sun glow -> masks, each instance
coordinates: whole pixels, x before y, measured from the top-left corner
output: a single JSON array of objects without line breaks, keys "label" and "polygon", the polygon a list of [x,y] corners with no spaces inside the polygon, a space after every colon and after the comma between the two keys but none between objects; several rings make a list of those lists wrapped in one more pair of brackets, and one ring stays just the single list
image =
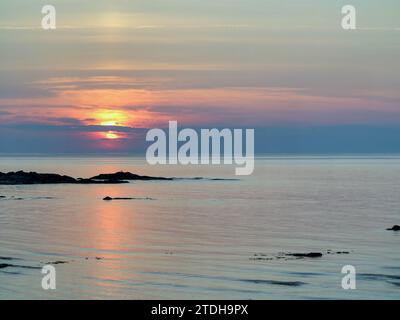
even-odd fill
[{"label": "sun glow", "polygon": [[97,109],[96,112],[92,113],[91,118],[88,120],[91,125],[97,125],[95,126],[105,127],[104,130],[100,129],[94,136],[98,139],[102,139],[111,141],[113,140],[124,139],[128,135],[117,128],[111,128],[114,127],[125,127],[130,125],[129,121],[131,117],[129,117],[127,112],[121,110],[101,109]]},{"label": "sun glow", "polygon": [[127,126],[128,116],[125,111],[114,110],[101,110],[94,115],[94,117],[98,123],[102,126]]},{"label": "sun glow", "polygon": [[117,132],[111,131],[107,131],[109,132],[105,132],[104,135],[105,138],[108,139],[112,140],[121,138],[121,137]]}]

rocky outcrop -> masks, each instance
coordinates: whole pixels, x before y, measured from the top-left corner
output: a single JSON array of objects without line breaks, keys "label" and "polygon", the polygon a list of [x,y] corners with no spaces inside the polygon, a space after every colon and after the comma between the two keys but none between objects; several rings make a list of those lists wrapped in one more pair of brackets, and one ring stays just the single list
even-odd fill
[{"label": "rocky outcrop", "polygon": [[128,181],[115,179],[96,180],[90,179],[86,179],[78,178],[77,181],[78,184],[116,184],[129,183]]},{"label": "rocky outcrop", "polygon": [[173,178],[157,177],[147,176],[143,176],[135,174],[128,172],[121,172],[123,171],[109,174],[100,174],[89,179],[92,180],[173,180]]},{"label": "rocky outcrop", "polygon": [[339,255],[350,254],[350,251],[334,251],[330,249],[329,249],[324,252],[302,252],[298,253],[294,252],[281,252],[277,254],[273,255],[271,255],[263,253],[257,253],[255,254],[251,257],[248,259],[255,261],[265,261],[278,260],[311,259],[322,258],[325,254],[328,255]]},{"label": "rocky outcrop", "polygon": [[127,172],[120,172],[109,174],[102,174],[86,179],[80,178],[76,179],[70,176],[54,174],[18,171],[19,172],[0,173],[0,185],[12,185],[35,184],[110,184],[128,183],[129,180],[174,180],[171,178],[159,177],[143,176]]},{"label": "rocky outcrop", "polygon": [[324,255],[320,252],[310,252],[308,253],[288,253],[285,255],[299,258],[318,258],[323,256]]},{"label": "rocky outcrop", "polygon": [[50,184],[71,183],[75,183],[78,181],[73,178],[68,176],[55,174],[40,174],[35,172],[31,172],[17,171],[19,172],[0,173],[0,184],[4,185],[33,184]]},{"label": "rocky outcrop", "polygon": [[127,181],[120,180],[116,179],[97,180],[87,179],[76,179],[72,177],[64,175],[55,174],[18,171],[18,172],[0,173],[0,185],[17,185],[40,184],[100,184],[98,183],[105,184],[127,183]]},{"label": "rocky outcrop", "polygon": [[147,197],[143,198],[131,197],[117,197],[113,198],[109,196],[107,196],[103,198],[104,201],[121,200],[154,200],[153,198]]},{"label": "rocky outcrop", "polygon": [[[222,179],[218,178],[208,179],[200,177],[192,178],[173,178],[137,175],[130,172],[121,172],[102,174],[89,178],[80,178],[76,179],[69,176],[50,173],[42,173],[32,172],[16,171],[18,172],[0,173],[0,185],[13,185],[36,184],[114,184],[129,183],[129,181],[149,181],[156,180],[161,181],[184,180],[204,180],[214,181],[225,180],[237,180],[235,179]],[[0,196],[1,199],[5,196]]]}]

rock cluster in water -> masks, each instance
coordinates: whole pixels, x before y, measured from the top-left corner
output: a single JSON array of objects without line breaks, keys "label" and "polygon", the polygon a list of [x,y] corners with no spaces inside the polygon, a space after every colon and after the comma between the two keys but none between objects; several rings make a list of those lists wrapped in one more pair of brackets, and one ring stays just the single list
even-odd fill
[{"label": "rock cluster in water", "polygon": [[108,196],[107,196],[103,198],[104,201],[121,200],[155,200],[155,199],[148,197],[143,198],[142,196],[142,198],[134,197],[113,197],[115,198]]},{"label": "rock cluster in water", "polygon": [[109,174],[102,174],[86,179],[79,178],[77,179],[69,176],[50,173],[44,173],[30,172],[18,171],[16,172],[0,173],[0,185],[13,185],[36,184],[112,184],[127,183],[131,180],[172,180],[173,178],[142,176],[127,172],[120,172]]},{"label": "rock cluster in water", "polygon": [[275,255],[270,255],[262,253],[258,253],[249,258],[250,260],[259,261],[264,261],[277,260],[284,259],[282,260],[303,259],[311,259],[320,258],[324,256],[325,254],[328,255],[335,255],[350,254],[350,251],[334,251],[329,249],[324,252],[302,252],[298,253],[286,252],[281,252]]},{"label": "rock cluster in water", "polygon": [[173,178],[160,177],[144,176],[139,175],[128,172],[121,172],[123,171],[115,173],[109,174],[100,174],[89,179],[92,180],[140,180],[173,180]]}]

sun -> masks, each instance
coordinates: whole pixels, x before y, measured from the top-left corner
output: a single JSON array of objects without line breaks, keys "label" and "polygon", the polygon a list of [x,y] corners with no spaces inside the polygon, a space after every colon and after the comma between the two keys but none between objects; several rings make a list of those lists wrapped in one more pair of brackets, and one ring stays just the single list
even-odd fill
[{"label": "sun", "polygon": [[[92,124],[102,127],[124,127],[129,125],[129,119],[128,115],[125,111],[119,110],[102,109],[96,111],[93,115],[91,120],[93,121]],[[112,130],[112,128],[107,128],[106,130],[98,132],[97,137],[103,139],[110,140],[114,140],[126,138],[126,134],[122,133],[117,129]]]},{"label": "sun", "polygon": [[95,113],[94,117],[100,126],[126,126],[129,118],[126,112],[118,110],[102,110]]},{"label": "sun", "polygon": [[115,139],[119,139],[120,137],[118,133],[113,131],[107,131],[109,132],[105,132],[104,135],[106,139],[114,140]]}]

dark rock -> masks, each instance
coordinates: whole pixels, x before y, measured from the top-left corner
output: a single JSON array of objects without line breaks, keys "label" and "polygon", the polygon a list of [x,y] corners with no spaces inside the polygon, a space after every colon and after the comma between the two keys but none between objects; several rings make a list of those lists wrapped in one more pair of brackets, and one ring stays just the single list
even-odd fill
[{"label": "dark rock", "polygon": [[129,172],[119,172],[112,174],[101,174],[92,178],[86,179],[79,178],[79,179],[64,175],[30,172],[18,171],[18,172],[0,173],[0,185],[12,185],[35,184],[61,184],[65,183],[72,184],[114,184],[129,183],[125,180],[172,180],[172,178],[155,177],[135,175]]},{"label": "dark rock", "polygon": [[240,279],[239,281],[252,283],[255,284],[263,284],[272,285],[291,286],[295,287],[299,286],[307,284],[306,283],[299,281],[283,281],[273,280],[255,279]]},{"label": "dark rock", "polygon": [[21,265],[5,264],[1,263],[3,264],[0,264],[0,269],[2,269],[10,267],[17,268],[34,269],[40,269],[40,267],[30,266]]},{"label": "dark rock", "polygon": [[114,178],[100,181],[96,181],[91,179],[76,179],[72,177],[64,175],[60,175],[56,174],[30,172],[18,171],[18,172],[0,173],[0,185],[14,185],[37,184],[108,184],[129,183],[126,181],[122,181]]},{"label": "dark rock", "polygon": [[399,225],[395,225],[391,228],[385,229],[387,230],[396,231],[400,231],[400,226]]},{"label": "dark rock", "polygon": [[312,252],[308,253],[288,253],[285,255],[290,256],[301,258],[315,258],[322,257],[323,255],[322,253],[318,252]]},{"label": "dark rock", "polygon": [[133,200],[137,198],[123,197],[116,197],[111,200]]},{"label": "dark rock", "polygon": [[107,196],[106,197],[102,199],[106,201],[117,200],[155,200],[152,198],[147,197],[145,198],[140,198],[124,197],[116,197],[114,198]]},{"label": "dark rock", "polygon": [[[0,173],[0,185],[13,185],[36,184],[66,184],[64,183],[73,184],[114,184],[129,183],[129,181],[139,180],[143,181],[160,180],[164,181],[181,180],[204,180],[205,178],[200,177],[190,178],[169,178],[163,177],[143,176],[127,172],[119,172],[108,174],[100,174],[91,178],[80,178],[76,179],[72,177],[64,175],[55,174],[18,171],[18,172]],[[206,179],[212,181],[229,180],[239,180],[237,179],[224,179],[216,178],[214,179]],[[4,196],[0,196],[0,198],[5,198]]]},{"label": "dark rock", "polygon": [[99,260],[97,261],[102,260],[105,258],[103,257],[96,256],[94,257],[85,257],[85,260],[91,260],[89,259]]},{"label": "dark rock", "polygon": [[5,260],[9,261],[13,260],[17,260],[17,258],[10,257],[0,256],[0,260]]},{"label": "dark rock", "polygon": [[90,178],[91,179],[81,179],[77,180],[77,183],[82,184],[117,184],[130,183],[127,181],[119,180],[115,179],[99,180],[94,180]]},{"label": "dark rock", "polygon": [[[320,258],[324,256],[324,254],[320,252],[297,253],[285,252],[281,252],[275,255],[269,255],[261,253],[254,254],[253,256],[249,258],[249,260],[256,261],[262,261],[279,260],[283,260],[287,261],[288,260],[314,258]],[[333,251],[329,249],[330,250],[326,250],[326,254],[329,255],[339,255],[350,254],[350,251]]]},{"label": "dark rock", "polygon": [[0,184],[5,185],[31,184],[49,184],[70,183],[76,183],[76,180],[72,177],[55,174],[41,174],[34,172],[29,172],[20,171],[16,172],[11,172],[3,174],[0,174]]},{"label": "dark rock", "polygon": [[109,174],[100,174],[89,179],[92,180],[173,180],[173,178],[158,177],[144,176],[139,175],[128,172],[121,172],[123,171]]},{"label": "dark rock", "polygon": [[13,196],[8,200],[15,200],[19,201],[20,200],[24,200],[24,198],[19,197],[15,197]]},{"label": "dark rock", "polygon": [[[269,257],[262,257],[252,256],[254,257],[250,257],[249,260],[256,261],[270,261],[274,259],[271,257],[267,258]],[[279,259],[279,257],[276,258]]]},{"label": "dark rock", "polygon": [[51,265],[55,265],[68,263],[68,261],[55,261],[53,262],[48,262],[47,264]]}]

